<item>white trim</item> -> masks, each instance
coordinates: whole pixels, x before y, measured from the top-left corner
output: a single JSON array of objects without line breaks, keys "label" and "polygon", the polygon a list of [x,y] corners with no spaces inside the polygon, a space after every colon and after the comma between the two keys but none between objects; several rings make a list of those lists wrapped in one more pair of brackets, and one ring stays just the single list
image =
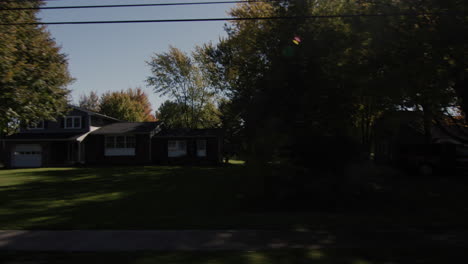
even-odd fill
[{"label": "white trim", "polygon": [[76,139],[76,141],[81,142],[87,137],[87,135],[100,128],[101,127],[96,127],[90,126],[90,131],[82,135]]}]

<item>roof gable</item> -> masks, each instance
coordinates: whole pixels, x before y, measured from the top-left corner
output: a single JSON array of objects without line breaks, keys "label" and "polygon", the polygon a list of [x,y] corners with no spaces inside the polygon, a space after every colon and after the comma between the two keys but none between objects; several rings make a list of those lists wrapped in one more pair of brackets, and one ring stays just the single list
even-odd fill
[{"label": "roof gable", "polygon": [[88,110],[87,109],[72,105],[70,105],[70,107],[78,111],[81,111],[87,113],[89,115],[96,116],[104,118],[115,121],[122,121],[116,118],[105,115],[95,112]]},{"label": "roof gable", "polygon": [[158,129],[161,123],[162,122],[119,122],[104,126],[91,133],[91,134],[96,135],[102,135],[123,134],[138,134],[140,133],[145,134],[149,134]]}]

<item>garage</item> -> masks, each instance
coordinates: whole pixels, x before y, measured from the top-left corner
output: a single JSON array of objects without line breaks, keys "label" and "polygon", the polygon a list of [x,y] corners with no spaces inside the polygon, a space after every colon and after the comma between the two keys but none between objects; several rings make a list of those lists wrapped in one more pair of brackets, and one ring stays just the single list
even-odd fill
[{"label": "garage", "polygon": [[23,167],[27,168],[40,167],[42,166],[42,149],[41,145],[37,144],[22,144],[18,145],[15,145],[13,149],[11,163],[11,167]]}]

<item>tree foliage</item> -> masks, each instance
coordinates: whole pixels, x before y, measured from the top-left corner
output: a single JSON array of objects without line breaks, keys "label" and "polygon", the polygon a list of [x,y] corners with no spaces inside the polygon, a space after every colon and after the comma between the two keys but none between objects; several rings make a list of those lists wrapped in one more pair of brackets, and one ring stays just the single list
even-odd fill
[{"label": "tree foliage", "polygon": [[96,91],[91,91],[89,95],[84,94],[82,95],[81,96],[79,100],[79,106],[83,108],[87,109],[91,111],[98,112],[100,111],[100,100],[99,96]]},{"label": "tree foliage", "polygon": [[150,122],[156,120],[152,112],[151,104],[146,93],[140,88],[130,89],[120,91],[112,92],[109,91],[103,94],[99,97],[95,92],[91,92],[88,96],[86,95],[82,96],[79,103],[80,107],[106,115],[122,120],[134,122]]},{"label": "tree foliage", "polygon": [[203,49],[199,48],[191,56],[170,45],[169,51],[160,54],[156,54],[147,62],[151,69],[152,75],[147,78],[148,85],[153,87],[154,91],[159,94],[167,96],[173,100],[172,102],[165,102],[159,110],[159,117],[168,124],[175,126],[187,128],[196,128],[212,126],[216,118],[215,95],[213,87],[204,70],[204,62]]},{"label": "tree foliage", "polygon": [[[186,120],[191,120],[192,116],[185,116],[188,114],[185,110],[185,106],[173,101],[167,100],[161,104],[161,105],[158,109],[156,115],[159,121],[163,121],[166,126],[170,128],[187,128]],[[209,103],[204,105],[203,109],[199,110],[197,126],[191,128],[211,128],[219,126],[220,120],[218,110],[213,104]]]},{"label": "tree foliage", "polygon": [[[66,56],[60,52],[60,48],[56,44],[54,40],[44,26],[30,25],[19,25],[15,26],[0,26],[0,131],[5,132],[11,123],[27,123],[43,119],[53,119],[63,113],[67,106],[67,96],[69,92],[66,87],[72,80],[69,74]],[[38,22],[36,11],[30,10],[20,11],[2,11],[0,18],[0,23]],[[0,1],[0,8],[38,7],[42,5],[43,1],[37,0],[33,1]]]},{"label": "tree foliage", "polygon": [[150,122],[151,121],[156,121],[156,119],[154,115],[153,114],[153,110],[147,94],[139,87],[138,87],[134,89],[129,89],[126,91],[132,101],[139,105],[139,108],[141,112],[142,120]]},{"label": "tree foliage", "polygon": [[232,107],[239,116],[251,157],[266,161],[285,154],[290,158],[299,157],[304,165],[315,166],[308,161],[306,153],[314,151],[317,139],[325,137],[342,138],[359,141],[368,152],[371,146],[373,124],[383,113],[403,109],[419,109],[424,112],[426,133],[430,138],[430,128],[432,120],[449,108],[468,102],[465,77],[467,71],[466,48],[467,17],[460,12],[454,15],[440,14],[449,11],[466,10],[466,3],[454,0],[446,1],[433,0],[429,1],[353,1],[331,0],[301,1],[292,0],[288,1],[254,2],[239,4],[230,13],[235,17],[331,15],[340,14],[375,13],[427,13],[423,15],[394,16],[348,17],[324,19],[258,20],[233,21],[226,29],[228,36],[215,47],[208,48],[207,53],[215,69],[210,70],[212,81],[227,91]]}]

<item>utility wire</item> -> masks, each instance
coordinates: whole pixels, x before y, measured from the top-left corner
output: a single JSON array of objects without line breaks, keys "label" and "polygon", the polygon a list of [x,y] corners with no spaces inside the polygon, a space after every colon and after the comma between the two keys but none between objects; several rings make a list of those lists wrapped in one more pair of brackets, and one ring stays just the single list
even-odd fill
[{"label": "utility wire", "polygon": [[145,4],[130,4],[108,5],[99,5],[77,6],[62,6],[40,7],[29,7],[7,8],[0,8],[0,11],[9,11],[32,10],[43,10],[64,9],[79,9],[102,8],[111,8],[134,7],[140,7],[163,6],[177,6],[200,5],[205,5],[224,4],[245,3],[264,2],[268,2],[264,0],[241,1],[237,0],[238,1],[230,1],[223,1],[201,2],[185,2],[167,3]]},{"label": "utility wire", "polygon": [[88,24],[113,24],[136,23],[162,23],[185,22],[200,22],[223,21],[236,21],[259,20],[283,20],[306,19],[320,19],[343,18],[370,17],[384,17],[403,16],[407,17],[410,16],[433,15],[453,15],[453,12],[440,12],[436,13],[398,13],[386,14],[382,13],[378,14],[350,14],[328,15],[293,16],[280,16],[264,17],[228,18],[205,18],[183,19],[169,19],[147,20],[124,20],[102,21],[80,21],[58,22],[30,22],[8,23],[0,23],[0,26],[27,25],[65,25]]}]

